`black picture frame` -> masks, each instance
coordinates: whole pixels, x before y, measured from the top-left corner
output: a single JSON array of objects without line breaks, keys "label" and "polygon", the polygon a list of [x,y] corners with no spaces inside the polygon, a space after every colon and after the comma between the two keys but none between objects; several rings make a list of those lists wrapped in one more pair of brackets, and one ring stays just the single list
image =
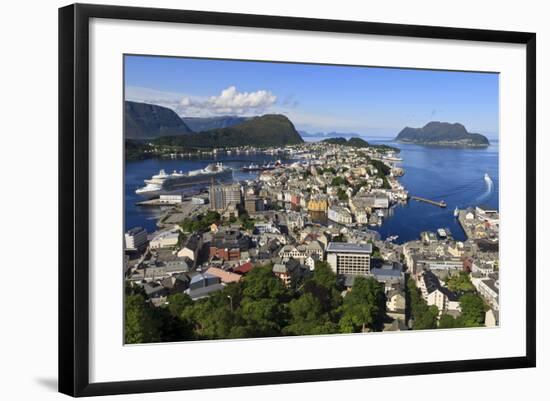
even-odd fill
[{"label": "black picture frame", "polygon": [[[536,259],[536,187],[535,172],[536,118],[536,33],[378,23],[212,12],[80,4],[59,8],[59,391],[72,396],[88,396],[259,385],[351,379],[534,367],[536,363]],[[88,76],[89,48],[89,22],[91,18],[147,21],[327,32],[509,43],[526,44],[526,148],[527,152],[526,179],[526,256],[526,355],[518,357],[388,365],[222,375],[95,383],[89,382],[89,292],[88,287],[89,271],[88,260],[89,222],[89,152],[88,148],[89,132],[89,80]]]}]

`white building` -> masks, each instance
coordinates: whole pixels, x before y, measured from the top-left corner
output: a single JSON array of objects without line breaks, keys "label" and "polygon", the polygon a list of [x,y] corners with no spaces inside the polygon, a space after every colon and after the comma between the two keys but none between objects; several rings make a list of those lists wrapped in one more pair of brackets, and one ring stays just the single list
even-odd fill
[{"label": "white building", "polygon": [[146,245],[148,240],[147,235],[147,231],[141,227],[134,227],[125,233],[124,237],[125,241],[125,249],[130,250],[138,250]]},{"label": "white building", "polygon": [[495,327],[499,325],[499,313],[493,310],[494,309],[489,309],[485,314],[485,326],[488,327]]},{"label": "white building", "polygon": [[305,265],[309,268],[310,271],[314,271],[315,267],[315,262],[321,259],[320,258],[317,254],[314,253],[306,258],[304,264]]},{"label": "white building", "polygon": [[173,229],[161,232],[150,241],[150,248],[153,249],[163,248],[176,246],[178,244],[180,231],[177,229]]},{"label": "white building", "polygon": [[458,300],[458,295],[447,288],[442,286],[441,282],[435,274],[430,271],[425,271],[421,276],[417,283],[421,291],[423,297],[429,306],[435,305],[441,314],[445,311],[460,311],[460,304]]},{"label": "white building", "polygon": [[370,272],[370,260],[372,252],[372,244],[354,244],[348,243],[330,242],[327,247],[327,261],[335,273],[339,275],[368,275]]},{"label": "white building", "polygon": [[297,260],[301,263],[304,263],[309,256],[316,255],[317,259],[321,259],[323,255],[323,248],[321,244],[317,241],[311,241],[306,244],[301,244],[296,246],[292,245],[285,245],[279,252],[279,256],[283,259],[293,259]]},{"label": "white building", "polygon": [[327,215],[328,219],[340,224],[344,224],[344,225],[352,223],[352,217],[351,212],[347,208],[340,206],[333,205],[328,208],[328,213]]},{"label": "white building", "polygon": [[440,312],[447,311],[460,311],[460,304],[455,296],[451,298],[447,292],[442,291],[442,289],[436,289],[429,293],[426,301],[429,306],[434,305],[437,307]]},{"label": "white building", "polygon": [[305,226],[304,220],[301,215],[300,213],[292,211],[286,213],[286,215],[287,227],[289,231],[293,231],[295,229],[301,229]]},{"label": "white building", "polygon": [[159,197],[159,201],[160,203],[171,204],[177,204],[182,203],[183,198],[182,195],[160,195]]},{"label": "white building", "polygon": [[405,320],[406,299],[404,291],[401,289],[393,289],[386,294],[386,314],[390,317],[394,319],[399,319],[403,321]]},{"label": "white building", "polygon": [[192,235],[187,241],[184,247],[178,251],[177,256],[180,257],[185,257],[189,259],[194,262],[196,262],[200,249],[202,246],[202,237],[199,235]]},{"label": "white building", "polygon": [[202,205],[206,203],[206,199],[200,197],[194,196],[196,197],[192,197],[191,202],[194,205]]},{"label": "white building", "polygon": [[364,210],[358,210],[360,209],[356,210],[355,215],[356,222],[360,224],[368,224],[368,213]]},{"label": "white building", "polygon": [[481,279],[477,278],[473,278],[472,283],[477,290],[480,294],[488,303],[495,311],[499,311],[499,281],[491,278],[483,278]]},{"label": "white building", "polygon": [[471,272],[473,273],[477,273],[484,276],[488,276],[490,274],[494,272],[494,265],[489,263],[477,262],[473,262],[471,266]]}]

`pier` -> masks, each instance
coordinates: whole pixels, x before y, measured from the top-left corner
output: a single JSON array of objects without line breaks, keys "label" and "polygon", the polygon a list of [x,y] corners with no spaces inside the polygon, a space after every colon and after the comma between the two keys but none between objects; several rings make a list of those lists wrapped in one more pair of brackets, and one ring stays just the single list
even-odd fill
[{"label": "pier", "polygon": [[442,200],[440,201],[434,201],[426,198],[415,196],[411,196],[410,198],[418,201],[423,202],[444,208],[448,206],[447,205],[446,202]]}]

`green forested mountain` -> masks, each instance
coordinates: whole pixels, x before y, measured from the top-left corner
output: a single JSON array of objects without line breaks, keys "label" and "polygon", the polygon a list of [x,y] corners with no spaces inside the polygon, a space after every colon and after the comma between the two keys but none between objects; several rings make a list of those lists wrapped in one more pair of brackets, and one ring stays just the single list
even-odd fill
[{"label": "green forested mountain", "polygon": [[233,126],[241,123],[245,121],[251,117],[227,116],[220,116],[218,117],[182,117],[182,119],[187,126],[194,132],[201,132],[221,128],[225,128]]},{"label": "green forested mountain", "polygon": [[125,121],[125,138],[130,139],[147,139],[154,138],[165,135],[174,135],[187,134],[192,132],[189,128],[175,112],[168,108],[156,105],[129,101],[125,101],[125,111],[124,115]]},{"label": "green forested mountain", "polygon": [[369,143],[361,138],[355,137],[349,138],[347,141],[346,138],[340,137],[336,137],[338,138],[328,138],[323,140],[322,142],[332,144],[349,146],[361,148],[359,147],[368,147]]},{"label": "green forested mountain", "polygon": [[323,140],[322,142],[325,143],[336,145],[345,145],[347,144],[347,140],[345,138],[341,137],[337,137],[335,138],[328,138]]},{"label": "green forested mountain", "polygon": [[203,148],[224,147],[253,146],[261,147],[276,146],[280,146],[303,143],[303,140],[296,130],[291,121],[286,117],[282,115],[270,114],[251,118],[239,124],[230,127],[215,129],[199,133],[195,133],[179,136],[174,135],[159,137],[153,143],[160,145],[176,146],[186,148]]},{"label": "green forested mountain", "polygon": [[441,145],[471,147],[477,147],[488,146],[489,142],[487,138],[480,134],[467,132],[466,128],[461,124],[458,123],[434,122],[427,123],[423,128],[415,128],[405,127],[397,136],[394,140],[405,143],[411,143],[429,145]]}]

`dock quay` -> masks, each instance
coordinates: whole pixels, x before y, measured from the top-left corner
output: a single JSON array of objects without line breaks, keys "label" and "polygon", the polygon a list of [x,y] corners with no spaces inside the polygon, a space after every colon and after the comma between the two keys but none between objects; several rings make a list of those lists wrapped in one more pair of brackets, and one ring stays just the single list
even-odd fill
[{"label": "dock quay", "polygon": [[162,201],[157,198],[158,199],[145,200],[134,203],[138,206],[153,207],[170,206],[174,206],[182,203],[183,202],[163,201]]},{"label": "dock quay", "polygon": [[444,208],[448,206],[447,205],[446,202],[442,200],[440,201],[434,201],[426,198],[415,196],[411,196],[410,199],[416,200],[422,202],[423,202]]},{"label": "dock quay", "polygon": [[180,204],[185,200],[182,195],[161,195],[157,198],[136,202],[136,205],[141,206],[174,206]]}]

